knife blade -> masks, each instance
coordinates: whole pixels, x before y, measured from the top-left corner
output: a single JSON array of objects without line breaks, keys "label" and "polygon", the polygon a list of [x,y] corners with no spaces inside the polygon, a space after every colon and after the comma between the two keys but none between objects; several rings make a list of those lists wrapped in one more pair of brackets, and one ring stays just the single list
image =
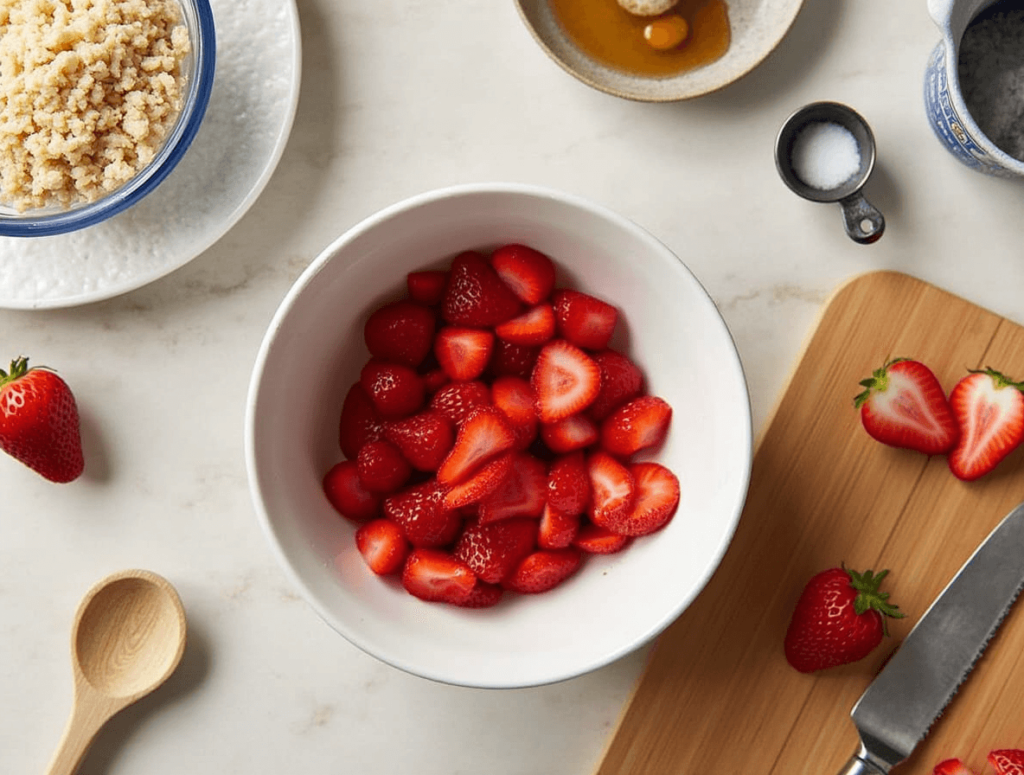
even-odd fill
[{"label": "knife blade", "polygon": [[886,775],[890,768],[907,758],[948,704],[985,649],[1024,586],[1024,502],[1009,513],[973,553],[908,634],[900,647],[854,706],[851,715],[860,738],[860,746],[839,775]]}]

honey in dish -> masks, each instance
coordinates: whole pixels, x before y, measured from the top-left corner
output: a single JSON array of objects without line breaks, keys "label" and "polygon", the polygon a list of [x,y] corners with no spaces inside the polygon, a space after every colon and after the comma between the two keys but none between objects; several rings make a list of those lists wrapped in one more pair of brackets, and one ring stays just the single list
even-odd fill
[{"label": "honey in dish", "polygon": [[708,64],[720,58],[727,51],[730,41],[730,27],[725,0],[682,0],[662,17],[681,15],[689,25],[689,36],[681,46],[668,50],[658,50],[645,40],[644,30],[656,17],[634,15],[622,8],[616,0],[550,0],[555,16],[568,37],[585,53],[607,66],[630,73],[648,76],[670,76]]}]

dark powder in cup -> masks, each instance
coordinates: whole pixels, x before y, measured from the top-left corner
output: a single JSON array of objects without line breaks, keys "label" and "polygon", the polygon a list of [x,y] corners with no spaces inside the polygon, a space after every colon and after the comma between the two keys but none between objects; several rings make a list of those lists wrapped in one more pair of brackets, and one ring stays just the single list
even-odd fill
[{"label": "dark powder in cup", "polygon": [[962,39],[958,61],[958,72],[961,90],[966,106],[980,129],[998,148],[1016,159],[1024,161],[1024,0],[999,0],[983,10],[967,28]]}]

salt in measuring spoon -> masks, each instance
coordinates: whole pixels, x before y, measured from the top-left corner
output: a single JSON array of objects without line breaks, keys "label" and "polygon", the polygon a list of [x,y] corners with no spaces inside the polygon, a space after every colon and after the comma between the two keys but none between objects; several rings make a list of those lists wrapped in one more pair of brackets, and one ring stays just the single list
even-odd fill
[{"label": "salt in measuring spoon", "polygon": [[885,226],[884,216],[864,198],[862,189],[873,169],[875,158],[875,143],[873,133],[864,119],[848,106],[834,102],[816,102],[803,107],[791,115],[783,125],[776,140],[775,153],[776,166],[784,182],[799,196],[814,202],[838,202],[842,208],[846,233],[860,244],[871,244],[881,237]]}]

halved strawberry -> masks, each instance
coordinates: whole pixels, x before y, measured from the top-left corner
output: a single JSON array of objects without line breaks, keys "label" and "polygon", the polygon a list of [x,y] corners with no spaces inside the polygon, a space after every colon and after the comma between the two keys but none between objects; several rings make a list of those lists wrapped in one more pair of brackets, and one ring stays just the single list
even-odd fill
[{"label": "halved strawberry", "polygon": [[389,493],[394,492],[404,485],[411,475],[411,466],[397,446],[386,440],[382,439],[364,444],[357,455],[357,469],[360,482],[368,491],[379,493]]},{"label": "halved strawberry", "polygon": [[413,468],[420,471],[431,472],[436,471],[450,451],[455,439],[454,424],[444,415],[438,411],[428,409],[411,416],[385,423],[383,431],[384,437],[395,445]]},{"label": "halved strawberry", "polygon": [[355,535],[356,545],[369,568],[378,575],[386,575],[395,573],[402,568],[410,549],[409,544],[400,526],[388,519],[380,518],[361,525]]},{"label": "halved strawberry", "polygon": [[492,399],[494,403],[507,417],[512,427],[516,440],[514,447],[519,450],[526,450],[537,437],[538,421],[536,403],[536,396],[530,383],[520,377],[504,376],[496,378],[491,386]]},{"label": "halved strawberry", "polygon": [[339,422],[339,441],[341,450],[348,460],[355,460],[361,447],[366,443],[381,438],[383,425],[382,420],[369,396],[360,383],[356,382],[351,386],[344,399]]},{"label": "halved strawberry", "polygon": [[470,381],[475,380],[482,375],[488,364],[494,346],[495,334],[489,330],[457,326],[446,326],[439,331],[434,341],[434,352],[441,367],[453,381]]},{"label": "halved strawberry", "polygon": [[474,473],[459,483],[451,487],[445,495],[444,500],[445,507],[451,509],[458,509],[478,502],[499,488],[510,475],[515,457],[509,452],[503,454],[484,464]]},{"label": "halved strawberry", "polygon": [[595,420],[600,421],[607,417],[610,413],[629,400],[642,394],[643,376],[639,367],[623,354],[614,350],[608,349],[594,354],[592,357],[601,370],[601,383],[598,395],[587,411]]},{"label": "halved strawberry", "polygon": [[491,607],[499,603],[503,596],[504,591],[501,586],[495,584],[491,584],[478,580],[475,585],[468,598],[456,605],[465,608],[486,608]]},{"label": "halved strawberry", "polygon": [[859,409],[864,429],[875,439],[890,446],[916,450],[928,455],[945,453],[956,445],[959,434],[958,425],[938,379],[928,367],[916,361],[904,358],[897,358],[886,363],[859,384],[865,389],[855,397],[854,406]]},{"label": "halved strawberry", "polygon": [[630,401],[618,408],[602,422],[600,432],[602,448],[613,454],[627,457],[643,449],[656,446],[664,440],[668,430],[672,414],[671,406],[661,398],[654,396],[641,396]]},{"label": "halved strawberry", "polygon": [[960,431],[959,440],[949,453],[948,462],[950,469],[961,480],[972,481],[989,472],[1024,441],[1024,386],[990,368],[972,372],[958,382],[951,392],[949,402]]},{"label": "halved strawberry", "polygon": [[650,534],[665,526],[675,514],[679,503],[680,491],[678,479],[667,467],[655,462],[639,462],[629,466],[629,471],[634,483],[634,496],[632,506],[626,510],[597,510],[591,515],[594,523],[620,535],[636,537]]},{"label": "halved strawberry", "polygon": [[607,348],[614,331],[619,314],[615,307],[591,295],[571,289],[558,289],[552,296],[558,335],[581,348],[589,350],[601,350]]},{"label": "halved strawberry", "polygon": [[409,593],[423,600],[431,602],[441,602],[459,605],[467,602],[473,593],[477,580],[474,574],[465,564],[446,552],[435,549],[416,548],[410,553],[405,563],[402,574],[402,584]]},{"label": "halved strawberry", "polygon": [[1024,775],[1024,750],[1016,749],[997,749],[990,752],[987,756],[988,763],[992,766],[995,771],[996,775]]},{"label": "halved strawberry", "polygon": [[521,306],[517,297],[501,279],[487,260],[477,252],[467,251],[454,258],[442,302],[441,313],[444,320],[454,325],[485,328],[492,327],[516,316]]},{"label": "halved strawberry", "polygon": [[410,367],[391,362],[372,359],[362,369],[359,382],[370,398],[378,414],[386,418],[391,418],[407,416],[419,410],[424,405],[425,393],[422,377]]},{"label": "halved strawberry", "polygon": [[514,453],[514,458],[508,474],[498,487],[479,502],[479,520],[484,524],[519,516],[535,518],[540,516],[547,498],[547,468],[543,462],[527,453]]},{"label": "halved strawberry", "polygon": [[447,545],[455,538],[462,524],[462,519],[458,512],[445,508],[443,502],[446,489],[433,479],[410,487],[383,500],[384,515],[401,526],[406,537],[413,546],[422,547],[438,547]]},{"label": "halved strawberry", "polygon": [[552,423],[582,411],[588,407],[597,396],[600,385],[600,370],[597,364],[578,347],[562,339],[557,339],[550,342],[541,349],[531,377],[531,384],[537,395],[539,419],[544,423]]},{"label": "halved strawberry", "polygon": [[591,554],[612,554],[622,550],[630,543],[630,538],[589,522],[582,525],[574,539],[572,545],[584,552]]},{"label": "halved strawberry", "polygon": [[514,433],[503,412],[492,405],[484,405],[472,410],[458,429],[455,442],[449,454],[437,471],[437,479],[442,483],[450,486],[463,481],[477,470],[480,466],[512,448],[515,442]]},{"label": "halved strawberry", "polygon": [[934,767],[934,775],[976,775],[973,771],[965,765],[963,761],[957,758],[951,758],[941,762]]},{"label": "halved strawberry", "polygon": [[581,514],[586,508],[590,500],[590,483],[586,461],[582,450],[563,455],[550,464],[547,481],[547,503],[557,511],[563,514],[574,515]]},{"label": "halved strawberry", "polygon": [[555,318],[554,311],[551,305],[545,303],[532,307],[525,312],[495,327],[495,334],[502,340],[523,346],[541,346],[553,338],[555,333]]},{"label": "halved strawberry", "polygon": [[541,437],[545,444],[554,452],[560,454],[583,449],[592,445],[599,440],[599,429],[595,422],[585,413],[578,413],[552,423],[542,424],[540,431]]},{"label": "halved strawberry", "polygon": [[581,525],[581,517],[579,513],[569,514],[560,512],[548,503],[544,507],[538,527],[537,543],[540,549],[558,549],[565,548],[571,545]]},{"label": "halved strawberry", "polygon": [[609,519],[620,518],[629,513],[634,501],[636,487],[633,475],[627,467],[606,452],[594,452],[587,460],[587,468],[591,491],[591,496],[588,513],[593,521],[599,524]]},{"label": "halved strawberry", "polygon": [[537,531],[537,524],[535,520],[524,518],[513,518],[489,524],[474,521],[469,523],[457,540],[453,552],[454,556],[466,564],[481,581],[496,584],[506,577],[520,561],[534,550]]},{"label": "halved strawberry", "polygon": [[557,586],[570,577],[578,570],[582,562],[582,553],[573,546],[564,549],[540,550],[532,553],[523,559],[503,582],[504,586],[514,591],[525,594],[534,594],[548,591]]},{"label": "halved strawberry", "polygon": [[324,476],[322,484],[326,497],[331,504],[341,515],[354,522],[366,522],[379,516],[381,505],[380,496],[366,489],[359,480],[358,467],[356,460],[346,460],[333,465]]},{"label": "halved strawberry", "polygon": [[495,341],[495,346],[489,366],[489,372],[496,377],[507,375],[529,378],[536,363],[541,347],[518,345],[499,338]]},{"label": "halved strawberry", "polygon": [[435,313],[427,307],[408,300],[401,300],[376,309],[369,317],[364,326],[364,339],[372,357],[413,367],[418,366],[430,351],[434,336],[436,321]]},{"label": "halved strawberry", "polygon": [[472,410],[478,407],[491,404],[491,392],[488,384],[478,381],[451,383],[439,389],[432,397],[429,404],[430,408],[439,412],[450,420],[457,427],[461,425]]},{"label": "halved strawberry", "polygon": [[443,297],[449,274],[444,270],[422,270],[408,273],[407,278],[407,287],[410,298],[423,305],[432,306],[439,304]]},{"label": "halved strawberry", "polygon": [[519,244],[507,244],[494,251],[491,257],[491,263],[498,275],[520,300],[529,305],[535,305],[549,296],[555,284],[555,267],[550,258],[535,249]]}]

